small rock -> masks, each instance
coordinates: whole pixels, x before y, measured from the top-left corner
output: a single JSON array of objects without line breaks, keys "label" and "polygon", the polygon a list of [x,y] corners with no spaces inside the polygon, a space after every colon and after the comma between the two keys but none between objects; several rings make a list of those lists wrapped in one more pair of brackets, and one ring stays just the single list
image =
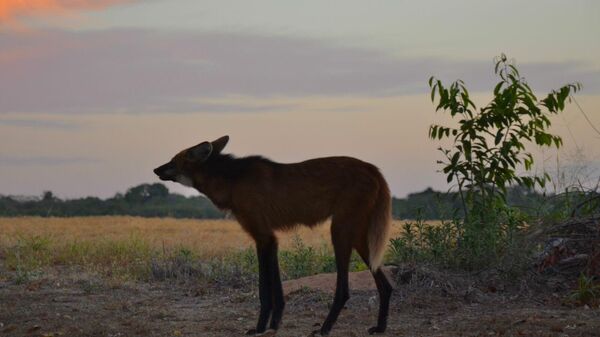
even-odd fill
[{"label": "small rock", "polygon": [[373,296],[368,299],[368,307],[370,311],[375,311],[377,308],[378,301],[376,296]]},{"label": "small rock", "polygon": [[17,326],[13,324],[10,324],[6,326],[2,331],[2,332],[7,333],[12,331],[18,328],[17,327]]},{"label": "small rock", "polygon": [[33,326],[27,330],[27,333],[31,333],[30,334],[42,328],[38,325],[35,325]]},{"label": "small rock", "polygon": [[465,293],[464,298],[464,300],[468,303],[480,303],[484,302],[487,298],[487,296],[480,290],[476,288],[470,287],[469,287]]},{"label": "small rock", "polygon": [[553,325],[555,326],[551,326],[550,330],[554,332],[564,332],[564,330],[562,326],[558,325]]}]

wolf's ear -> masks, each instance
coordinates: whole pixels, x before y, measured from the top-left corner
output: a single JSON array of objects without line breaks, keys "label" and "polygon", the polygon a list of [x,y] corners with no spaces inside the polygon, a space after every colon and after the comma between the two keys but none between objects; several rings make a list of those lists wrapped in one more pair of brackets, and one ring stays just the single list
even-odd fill
[{"label": "wolf's ear", "polygon": [[186,153],[186,159],[187,159],[193,162],[202,162],[206,160],[210,156],[213,151],[213,145],[209,142],[203,142],[189,149]]},{"label": "wolf's ear", "polygon": [[221,153],[227,144],[229,140],[229,136],[227,135],[224,136],[212,142],[212,145],[213,153],[217,154]]}]

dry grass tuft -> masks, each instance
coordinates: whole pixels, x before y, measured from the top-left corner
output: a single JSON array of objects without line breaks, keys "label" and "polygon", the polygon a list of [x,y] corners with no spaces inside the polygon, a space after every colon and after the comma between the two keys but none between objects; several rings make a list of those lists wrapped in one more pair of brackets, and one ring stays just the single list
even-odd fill
[{"label": "dry grass tuft", "polygon": [[[52,242],[59,243],[77,242],[126,241],[132,238],[143,241],[153,248],[160,249],[177,249],[184,247],[200,257],[211,257],[221,255],[229,252],[242,250],[253,246],[253,241],[241,228],[235,220],[203,220],[160,218],[148,218],[117,216],[101,217],[45,218],[35,217],[0,218],[0,245],[4,247],[14,245],[19,238],[37,236],[49,238]],[[289,232],[279,233],[281,250],[293,248],[293,238],[298,235],[306,245],[317,248],[330,245],[329,222],[312,229],[305,227],[299,227]],[[395,221],[391,233],[391,238],[399,235],[401,228],[401,221]]]}]

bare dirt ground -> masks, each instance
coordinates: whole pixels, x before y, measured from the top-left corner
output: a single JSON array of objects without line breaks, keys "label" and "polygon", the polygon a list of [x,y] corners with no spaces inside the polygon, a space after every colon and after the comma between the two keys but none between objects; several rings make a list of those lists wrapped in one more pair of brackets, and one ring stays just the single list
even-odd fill
[{"label": "bare dirt ground", "polygon": [[[176,282],[131,283],[103,280],[85,273],[57,268],[34,281],[18,284],[11,280],[9,272],[0,265],[0,336],[102,336],[109,337],[132,336],[240,336],[255,323],[258,307],[258,300],[255,287],[240,289]],[[476,288],[428,287],[427,281],[412,285],[399,285],[393,296],[387,336],[600,336],[600,310],[582,307],[572,308],[561,305],[563,294],[525,295],[514,291]],[[324,274],[285,283],[287,304],[282,326],[276,336],[307,336],[325,317],[332,299],[334,274]],[[366,336],[366,329],[375,323],[377,311],[376,294],[368,272],[353,274],[351,281],[351,297],[330,336]]]}]

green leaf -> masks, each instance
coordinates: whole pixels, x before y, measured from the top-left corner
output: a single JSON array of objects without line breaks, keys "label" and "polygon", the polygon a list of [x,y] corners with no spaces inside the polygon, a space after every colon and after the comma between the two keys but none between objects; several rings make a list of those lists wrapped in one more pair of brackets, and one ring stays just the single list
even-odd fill
[{"label": "green leaf", "polygon": [[496,146],[497,145],[501,142],[501,141],[504,135],[502,131],[503,131],[501,128],[500,131],[499,129],[496,135],[495,138],[494,142]]},{"label": "green leaf", "polygon": [[518,77],[519,75],[519,73],[517,69],[514,65],[510,64],[508,65],[509,67],[513,72],[514,76]]},{"label": "green leaf", "polygon": [[553,136],[553,140],[555,144],[556,149],[557,148],[560,148],[562,145],[563,144],[562,139],[560,136],[555,136],[554,138]]},{"label": "green leaf", "polygon": [[460,152],[456,152],[453,156],[451,160],[452,165],[456,165],[456,163],[457,163],[461,153]]},{"label": "green leaf", "polygon": [[462,141],[463,149],[464,147],[465,152],[470,153],[471,151],[471,143],[468,141]]},{"label": "green leaf", "polygon": [[433,125],[431,126],[430,127],[429,137],[432,139],[435,139],[437,134],[437,129],[439,128],[435,125]]},{"label": "green leaf", "polygon": [[505,82],[499,82],[495,87],[493,92],[495,96],[499,93],[501,88],[504,83]]}]

